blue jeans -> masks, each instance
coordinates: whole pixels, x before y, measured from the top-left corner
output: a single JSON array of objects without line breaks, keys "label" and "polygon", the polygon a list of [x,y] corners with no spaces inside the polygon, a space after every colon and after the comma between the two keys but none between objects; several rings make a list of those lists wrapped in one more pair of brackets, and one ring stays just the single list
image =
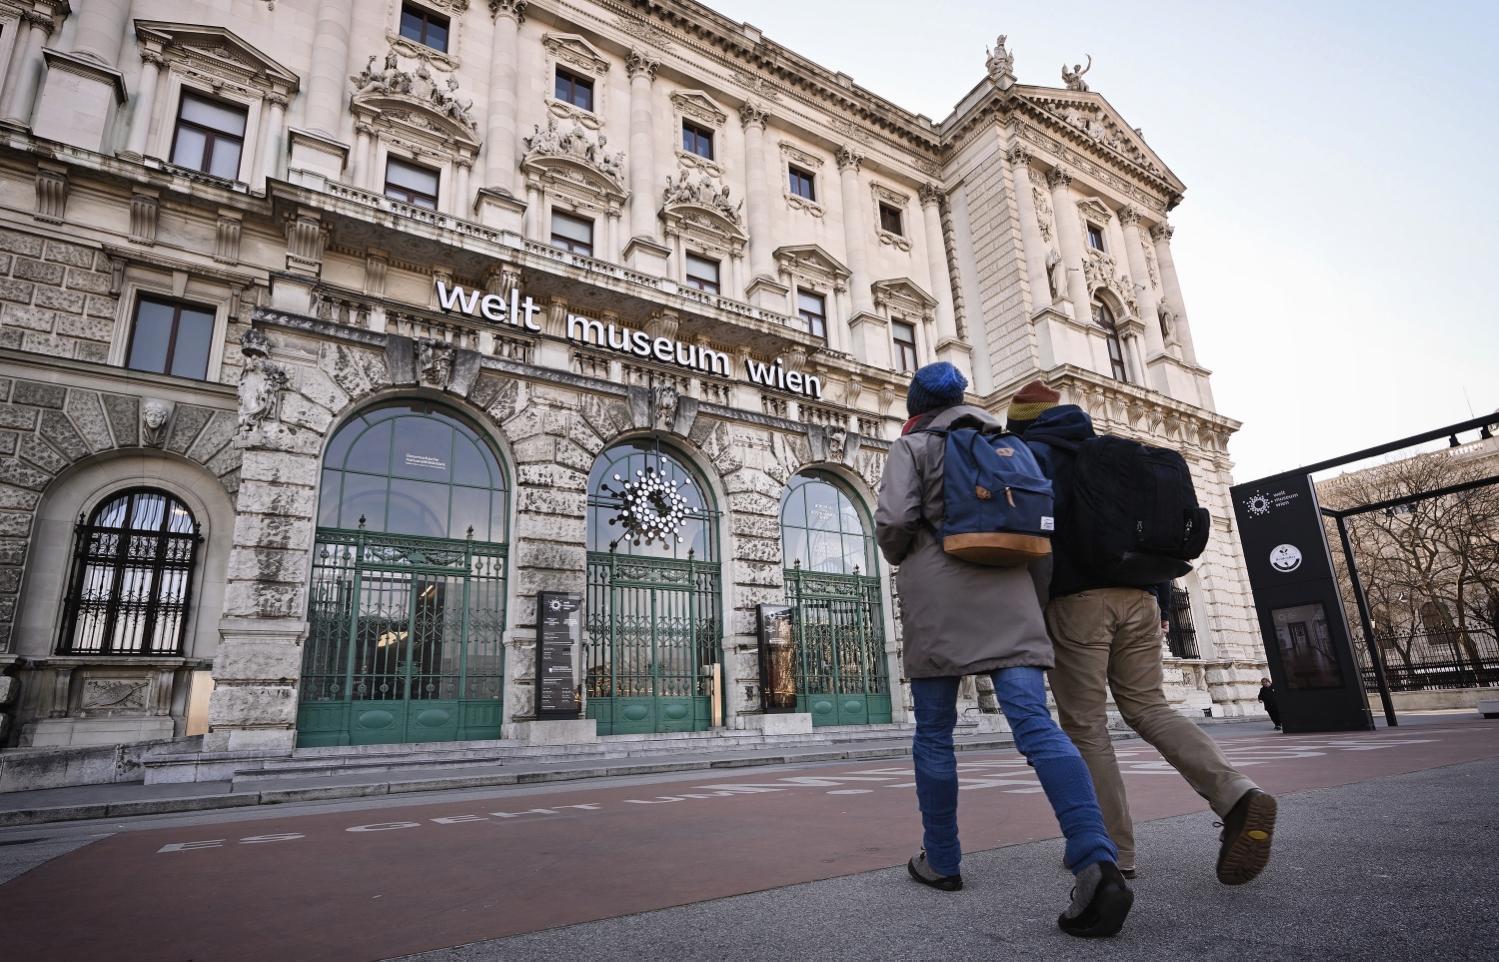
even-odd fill
[{"label": "blue jeans", "polygon": [[[1117,860],[1117,850],[1106,833],[1089,771],[1077,750],[1047,711],[1042,669],[1031,667],[1017,667],[994,671],[991,676],[1003,712],[1012,729],[1017,748],[1032,763],[1066,839],[1065,862],[1075,874],[1095,862]],[[957,720],[956,701],[960,677],[911,678],[916,721],[913,749],[917,795],[924,828],[924,846],[930,867],[943,875],[959,875],[961,856],[957,825],[958,778],[952,733]]]}]

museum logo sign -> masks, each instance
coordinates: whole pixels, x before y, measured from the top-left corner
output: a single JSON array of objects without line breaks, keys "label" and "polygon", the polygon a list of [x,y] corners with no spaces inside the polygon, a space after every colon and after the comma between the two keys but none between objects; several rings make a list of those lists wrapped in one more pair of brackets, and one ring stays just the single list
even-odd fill
[{"label": "museum logo sign", "polygon": [[[645,332],[570,313],[567,317],[565,335],[568,340],[723,377],[732,377],[732,362],[729,354],[663,337],[653,338]],[[542,311],[530,296],[523,296],[518,288],[512,288],[509,298],[457,286],[449,287],[442,279],[435,282],[442,311],[471,316],[536,332],[543,330],[534,318]],[[819,377],[786,370],[781,359],[766,364],[746,358],[744,374],[751,383],[821,399],[822,385]]]}]

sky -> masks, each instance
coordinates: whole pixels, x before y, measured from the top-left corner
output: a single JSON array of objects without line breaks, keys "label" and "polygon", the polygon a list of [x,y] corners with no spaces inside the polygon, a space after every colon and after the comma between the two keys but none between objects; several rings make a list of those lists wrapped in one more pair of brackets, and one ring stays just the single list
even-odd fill
[{"label": "sky", "polygon": [[1210,369],[1217,410],[1244,425],[1229,443],[1236,481],[1247,481],[1499,410],[1499,239],[1499,186],[1489,174],[1499,156],[1499,3],[1276,2],[1206,3],[1071,0],[1067,3],[709,0],[710,6],[907,109],[941,121],[984,74],[985,48],[1005,32],[1020,83],[1061,87],[1060,65],[1094,60],[1086,77],[1187,186],[1184,202],[1169,216],[1176,229],[1172,246],[1200,363]]}]

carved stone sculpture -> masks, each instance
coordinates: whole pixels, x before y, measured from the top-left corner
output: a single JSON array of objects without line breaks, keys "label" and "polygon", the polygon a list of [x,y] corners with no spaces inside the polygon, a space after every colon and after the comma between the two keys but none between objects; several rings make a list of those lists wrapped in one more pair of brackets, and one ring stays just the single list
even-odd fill
[{"label": "carved stone sculpture", "polygon": [[679,204],[691,203],[709,208],[736,225],[741,223],[743,199],[736,206],[730,198],[731,188],[727,185],[717,185],[709,174],[703,173],[694,184],[688,171],[681,171],[679,180],[668,175],[666,187],[663,192],[663,207],[669,207]]},{"label": "carved stone sculpture", "polygon": [[418,338],[416,342],[416,360],[418,372],[418,379],[421,384],[443,390],[447,388],[451,379],[454,357],[454,347],[448,342],[431,338]]},{"label": "carved stone sculpture", "polygon": [[1157,310],[1159,324],[1165,345],[1169,347],[1175,345],[1178,341],[1176,332],[1175,315],[1171,310],[1167,302],[1163,299],[1158,303]]},{"label": "carved stone sculpture", "polygon": [[676,387],[670,384],[662,384],[652,389],[652,413],[655,430],[671,431],[673,427],[679,402],[679,393]]},{"label": "carved stone sculpture", "polygon": [[1091,55],[1088,55],[1088,62],[1086,68],[1082,65],[1075,65],[1070,72],[1064,62],[1062,66],[1062,78],[1068,89],[1081,92],[1088,91],[1089,87],[1082,79],[1083,75],[1091,70]]},{"label": "carved stone sculpture", "polygon": [[285,368],[269,360],[270,343],[264,334],[252,328],[241,337],[241,350],[246,359],[238,389],[239,408],[238,421],[240,430],[246,432],[253,431],[267,421],[277,419],[279,392],[288,384],[289,376]]},{"label": "carved stone sculpture", "polygon": [[844,459],[847,431],[845,427],[838,425],[833,425],[827,429],[825,437],[825,446],[826,460],[830,462],[841,463]]},{"label": "carved stone sculpture", "polygon": [[457,96],[458,81],[450,75],[441,86],[433,74],[429,61],[423,56],[414,71],[401,70],[396,52],[392,50],[385,56],[383,69],[374,69],[376,56],[370,56],[360,74],[349,77],[355,88],[355,100],[376,96],[399,96],[413,98],[437,113],[473,131],[477,131],[478,123],[471,113],[473,105],[472,99],[462,99]]},{"label": "carved stone sculpture", "polygon": [[623,185],[623,167],[625,155],[622,151],[611,155],[607,151],[607,136],[601,133],[594,140],[587,130],[575,121],[568,131],[561,130],[556,117],[549,117],[546,129],[533,124],[533,134],[522,138],[527,148],[526,159],[554,156],[567,157],[584,162],[619,184]]},{"label": "carved stone sculpture", "polygon": [[1056,250],[1049,248],[1045,263],[1049,283],[1051,298],[1054,303],[1067,298],[1067,282],[1065,265],[1061,256]]},{"label": "carved stone sculpture", "polygon": [[142,443],[147,446],[161,447],[165,440],[167,424],[173,409],[172,403],[164,400],[156,399],[146,399],[142,406]]},{"label": "carved stone sculpture", "polygon": [[1007,77],[1013,79],[1013,71],[1014,61],[1013,54],[1006,49],[1007,36],[1002,34],[998,36],[994,50],[986,49],[986,67],[990,79],[996,83]]}]

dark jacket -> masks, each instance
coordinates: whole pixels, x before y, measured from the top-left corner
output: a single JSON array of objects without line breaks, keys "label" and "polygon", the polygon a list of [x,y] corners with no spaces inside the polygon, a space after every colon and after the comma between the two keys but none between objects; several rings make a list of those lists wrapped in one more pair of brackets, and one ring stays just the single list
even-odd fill
[{"label": "dark jacket", "polygon": [[[932,530],[945,520],[943,477],[946,445],[944,436],[908,431],[890,447],[875,515],[875,537],[886,560],[899,567],[896,580],[902,623],[904,672],[907,678],[967,675],[1022,665],[1050,669],[1055,660],[1042,613],[1047,576],[1045,561],[1009,568],[973,564],[945,553]],[[907,427],[945,429],[961,420],[997,430],[998,422],[984,410],[964,405],[944,409]]]},{"label": "dark jacket", "polygon": [[1277,695],[1272,685],[1265,685],[1260,688],[1258,695],[1258,700],[1264,704],[1267,710],[1273,710],[1277,708]]},{"label": "dark jacket", "polygon": [[1060,405],[1042,412],[1022,436],[1037,458],[1043,472],[1053,482],[1057,531],[1052,540],[1053,571],[1050,586],[1050,597],[1074,594],[1091,589],[1121,587],[1150,591],[1156,596],[1163,620],[1167,620],[1171,604],[1171,581],[1147,589],[1114,581],[1096,574],[1081,560],[1068,551],[1066,544],[1070,531],[1075,453],[1048,443],[1039,435],[1053,435],[1076,444],[1096,436],[1090,416],[1075,405]]}]

